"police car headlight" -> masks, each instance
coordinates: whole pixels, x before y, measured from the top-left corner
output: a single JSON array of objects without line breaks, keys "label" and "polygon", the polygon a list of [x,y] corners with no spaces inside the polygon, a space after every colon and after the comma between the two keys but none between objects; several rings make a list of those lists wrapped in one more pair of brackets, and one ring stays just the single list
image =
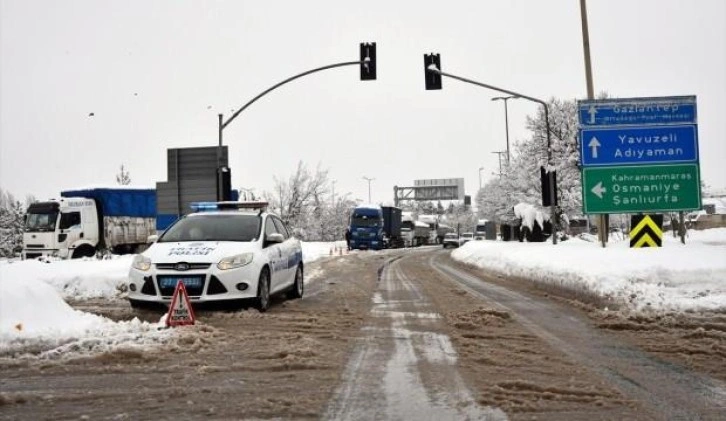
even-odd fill
[{"label": "police car headlight", "polygon": [[142,271],[147,271],[150,269],[151,265],[151,261],[149,258],[139,254],[134,257],[132,265],[135,269]]},{"label": "police car headlight", "polygon": [[227,270],[242,267],[252,262],[253,260],[253,253],[243,253],[241,254],[224,258],[220,260],[217,266],[220,270]]}]

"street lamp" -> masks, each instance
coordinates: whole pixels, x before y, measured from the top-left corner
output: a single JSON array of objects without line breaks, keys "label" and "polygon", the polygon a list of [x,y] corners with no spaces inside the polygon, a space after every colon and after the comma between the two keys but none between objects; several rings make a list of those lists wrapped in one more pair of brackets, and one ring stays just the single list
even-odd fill
[{"label": "street lamp", "polygon": [[510,152],[508,126],[508,116],[507,101],[511,99],[517,99],[520,97],[515,95],[503,97],[495,97],[490,100],[495,101],[501,100],[504,101],[505,115],[505,121],[506,141],[507,151],[506,149],[507,157],[507,166],[510,162]]},{"label": "street lamp", "polygon": [[361,177],[368,182],[368,203],[372,203],[371,200],[371,181],[375,180],[375,178],[370,178],[365,176]]},{"label": "street lamp", "polygon": [[484,167],[480,167],[479,170],[479,190],[483,189],[482,188],[482,184],[481,175],[482,170],[484,170]]}]

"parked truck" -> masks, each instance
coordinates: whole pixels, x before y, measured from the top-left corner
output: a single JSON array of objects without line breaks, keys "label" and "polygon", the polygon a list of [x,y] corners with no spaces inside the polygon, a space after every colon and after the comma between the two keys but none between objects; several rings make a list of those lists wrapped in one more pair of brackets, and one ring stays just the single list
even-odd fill
[{"label": "parked truck", "polygon": [[386,248],[396,248],[404,246],[404,239],[401,232],[401,209],[396,207],[372,205],[360,205],[353,209],[350,219],[349,229],[350,237],[349,244],[352,249],[369,249],[378,250]]},{"label": "parked truck", "polygon": [[55,256],[63,258],[76,258],[93,256],[98,252],[109,251],[122,254],[138,252],[146,247],[148,237],[157,233],[156,228],[156,194],[154,189],[119,187],[109,188],[93,188],[63,191],[60,198],[31,204],[27,211],[22,255],[23,259],[31,259],[43,256]]}]

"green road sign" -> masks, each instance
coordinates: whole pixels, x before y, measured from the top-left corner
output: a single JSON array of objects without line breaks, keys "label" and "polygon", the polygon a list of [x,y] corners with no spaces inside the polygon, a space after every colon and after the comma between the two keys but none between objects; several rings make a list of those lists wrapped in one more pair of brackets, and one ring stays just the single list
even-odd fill
[{"label": "green road sign", "polygon": [[604,167],[586,167],[582,169],[583,205],[585,214],[598,214],[637,213],[697,210],[701,208],[701,194],[698,164],[677,164],[675,165],[659,165]]}]

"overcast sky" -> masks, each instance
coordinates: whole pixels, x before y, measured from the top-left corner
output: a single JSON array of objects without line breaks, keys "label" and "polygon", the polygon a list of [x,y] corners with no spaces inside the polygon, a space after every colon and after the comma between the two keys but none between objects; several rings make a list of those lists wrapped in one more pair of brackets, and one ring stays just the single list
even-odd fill
[{"label": "overcast sky", "polygon": [[[134,184],[150,186],[166,179],[166,148],[217,145],[217,113],[230,114],[257,94],[285,78],[319,66],[358,59],[359,42],[377,42],[378,81],[360,81],[358,67],[337,68],[307,76],[278,89],[251,106],[224,130],[224,144],[229,146],[234,188],[254,188],[257,193],[272,189],[274,176],[288,177],[298,162],[329,169],[337,193],[368,202],[368,183],[363,177],[372,178],[372,202],[393,201],[393,186],[412,186],[415,179],[464,177],[467,194],[476,195],[480,171],[484,182],[499,170],[495,153],[506,148],[503,103],[489,100],[498,93],[445,78],[442,91],[424,91],[423,53],[440,52],[443,71],[541,98],[583,99],[586,93],[579,0],[457,1],[157,1],[0,0],[0,187],[22,198],[31,193],[40,199],[57,196],[60,190],[87,185],[113,185],[121,163],[129,170]],[[591,0],[587,1],[595,92],[606,91],[613,97],[697,95],[702,180],[715,187],[726,187],[726,3],[722,0]],[[537,105],[521,100],[509,101],[509,125],[511,142],[530,136],[524,126],[526,117],[535,113]]]}]

